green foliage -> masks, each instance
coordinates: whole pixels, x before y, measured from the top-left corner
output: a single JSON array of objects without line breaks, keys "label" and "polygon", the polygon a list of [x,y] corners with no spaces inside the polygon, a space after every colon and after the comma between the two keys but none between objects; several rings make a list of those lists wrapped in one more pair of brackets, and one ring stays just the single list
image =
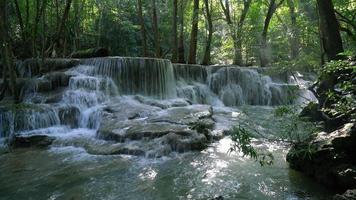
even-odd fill
[{"label": "green foliage", "polygon": [[292,108],[289,106],[280,106],[276,108],[274,112],[274,115],[277,117],[282,117],[286,115],[292,114],[293,112]]},{"label": "green foliage", "polygon": [[231,138],[234,143],[233,144],[229,151],[230,152],[234,152],[232,151],[238,152],[242,152],[243,156],[247,156],[259,162],[261,166],[270,165],[274,164],[273,163],[274,158],[272,154],[270,153],[262,153],[257,151],[252,145],[252,137],[251,133],[242,127],[241,126],[237,126],[232,128],[232,130],[230,130]]},{"label": "green foliage", "polygon": [[[320,73],[319,80],[321,81],[329,77],[334,77],[335,81],[334,83],[334,87],[326,92],[327,98],[327,103],[324,107],[322,111],[326,113],[332,117],[346,116],[354,120],[356,119],[355,109],[356,107],[356,84],[355,80],[356,74],[356,63],[353,58],[349,57],[348,59],[342,60],[332,61],[328,63],[322,68]],[[348,55],[348,53],[344,53],[344,55]]]},{"label": "green foliage", "polygon": [[318,124],[315,123],[305,119],[299,116],[298,107],[296,106],[280,106],[276,108],[274,112],[274,116],[285,122],[280,125],[279,130],[282,137],[293,143],[298,143],[311,140],[314,136],[314,135],[319,129]]},{"label": "green foliage", "polygon": [[292,149],[289,153],[291,157],[296,157],[300,158],[300,157],[305,160],[306,159],[311,160],[313,155],[317,151],[316,146],[310,143],[301,143],[299,144],[295,144],[295,148],[292,148]]}]

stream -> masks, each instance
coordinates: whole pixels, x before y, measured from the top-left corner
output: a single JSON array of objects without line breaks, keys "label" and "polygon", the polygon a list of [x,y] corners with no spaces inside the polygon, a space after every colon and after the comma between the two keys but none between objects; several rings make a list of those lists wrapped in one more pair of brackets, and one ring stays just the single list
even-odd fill
[{"label": "stream", "polygon": [[[286,199],[290,200],[307,199],[331,199],[331,193],[307,177],[289,168],[285,158],[289,148],[288,143],[268,141],[268,138],[281,138],[281,127],[288,121],[275,117],[275,109],[281,105],[298,105],[313,97],[302,85],[303,80],[293,80],[287,75],[270,75],[256,68],[245,68],[226,66],[173,65],[167,60],[111,57],[82,60],[80,65],[73,68],[59,71],[40,77],[32,78],[30,65],[19,65],[22,76],[29,79],[23,90],[24,102],[22,106],[0,105],[0,199],[129,199],[145,199],[149,200],[170,199],[210,199],[221,196],[225,199]],[[273,153],[274,163],[270,166],[263,166],[238,152],[229,152],[232,142],[226,131],[239,124],[248,124],[259,133],[253,141],[254,147]],[[52,139],[50,144],[44,148],[16,148],[8,151],[7,146],[9,141],[33,137],[44,136]],[[192,128],[192,124],[203,123],[213,124],[207,136]],[[46,88],[47,83],[51,83],[51,88]],[[295,92],[304,98],[295,97]]]}]

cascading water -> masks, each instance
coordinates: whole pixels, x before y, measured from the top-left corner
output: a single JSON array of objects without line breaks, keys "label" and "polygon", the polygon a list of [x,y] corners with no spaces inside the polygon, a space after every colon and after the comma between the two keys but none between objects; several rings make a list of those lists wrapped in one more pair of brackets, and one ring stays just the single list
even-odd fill
[{"label": "cascading water", "polygon": [[[227,154],[231,140],[227,138],[213,143],[214,139],[221,139],[223,132],[232,126],[246,120],[256,124],[258,130],[272,129],[270,132],[278,132],[271,116],[272,105],[282,105],[294,103],[293,96],[297,89],[296,82],[288,83],[278,82],[254,68],[244,68],[229,66],[209,66],[173,64],[166,60],[160,59],[111,57],[81,60],[79,65],[72,68],[49,73],[41,77],[25,80],[23,84],[23,102],[20,106],[8,105],[0,105],[0,144],[4,138],[28,137],[34,135],[54,136],[56,138],[47,151],[30,150],[27,154],[17,153],[0,156],[1,170],[15,170],[23,177],[39,176],[37,180],[28,177],[17,193],[8,192],[19,186],[5,183],[1,181],[11,179],[13,183],[22,182],[10,173],[0,173],[0,186],[5,184],[8,190],[0,190],[0,197],[25,198],[24,193],[40,200],[45,195],[47,199],[73,199],[78,194],[84,198],[103,199],[142,199],[142,195],[149,199],[210,199],[216,195],[221,195],[229,199],[236,199],[248,197],[255,199],[303,199],[310,196],[325,196],[324,191],[296,174],[290,174],[284,160],[285,150],[283,145],[266,143],[264,148],[274,149],[276,157],[275,167],[263,169],[255,163],[235,154]],[[34,76],[34,67],[21,64],[23,77]],[[252,109],[255,114],[252,118],[240,110],[245,109],[244,105],[260,105]],[[28,169],[7,160],[21,159],[25,166],[29,165],[36,170],[27,174]],[[198,132],[200,123],[213,128]],[[59,183],[55,190],[49,189],[47,185]],[[137,157],[123,157],[111,156],[116,155],[140,155]],[[188,154],[176,154],[195,150],[199,152]],[[37,192],[33,193],[32,185],[38,185]],[[302,183],[292,183],[297,177]],[[73,190],[73,181],[79,180]],[[308,189],[303,185],[312,185]],[[213,144],[206,148],[208,142]]]},{"label": "cascading water", "polygon": [[[251,105],[281,105],[291,103],[290,96],[293,96],[292,92],[293,85],[276,83],[272,81],[270,77],[263,75],[256,69],[243,68],[230,66],[210,66],[171,64],[169,60],[162,59],[110,57],[108,58],[97,58],[82,60],[80,65],[61,73],[55,72],[36,79],[25,80],[23,90],[24,101],[29,108],[25,110],[24,114],[18,114],[11,108],[2,108],[0,128],[2,138],[18,132],[24,133],[38,129],[64,125],[73,128],[87,128],[95,130],[99,129],[103,107],[114,97],[139,94],[148,97],[159,99],[173,99],[177,97],[183,98],[194,104],[206,104],[216,106],[238,106],[246,104]],[[32,76],[34,66],[33,62],[26,61],[19,65],[19,71],[23,72],[24,77]],[[66,89],[57,89],[58,93],[62,95],[59,99],[56,95],[51,95],[51,89],[62,88],[67,85]],[[54,64],[74,63],[70,60],[55,60]],[[43,103],[55,101],[49,105]],[[35,104],[39,102],[43,105]]]},{"label": "cascading water", "polygon": [[[182,65],[179,64],[174,66],[175,75],[178,82],[178,96],[188,99],[195,103],[212,104],[217,103],[217,105],[221,105],[221,101],[225,106],[255,105],[280,105],[292,103],[293,92],[295,92],[295,85],[285,84],[279,84],[272,81],[270,77],[259,73],[256,69],[226,66],[216,66]],[[215,100],[210,99],[219,98]]]},{"label": "cascading water", "polygon": [[89,59],[83,62],[86,64],[95,66],[95,68],[89,72],[93,75],[100,75],[110,77],[114,80],[118,87],[120,94],[124,94],[128,95],[133,94],[138,94],[155,97],[162,99],[172,98],[176,97],[175,84],[172,65],[169,60],[157,59],[124,58],[112,57],[114,58],[101,58]]}]

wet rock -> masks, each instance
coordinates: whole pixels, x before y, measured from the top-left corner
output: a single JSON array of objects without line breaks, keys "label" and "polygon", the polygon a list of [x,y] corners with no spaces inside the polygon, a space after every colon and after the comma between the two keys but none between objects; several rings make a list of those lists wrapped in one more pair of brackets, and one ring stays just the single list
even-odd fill
[{"label": "wet rock", "polygon": [[99,145],[95,146],[95,145],[86,146],[86,149],[88,153],[96,155],[116,155],[123,154],[128,155],[143,156],[145,155],[145,151],[141,149],[138,146],[121,144],[105,144],[103,145]]},{"label": "wet rock", "polygon": [[343,194],[338,194],[334,196],[333,200],[356,200],[356,189],[351,189],[353,190],[348,190]]},{"label": "wet rock", "polygon": [[182,99],[164,100],[158,100],[145,97],[141,96],[135,96],[135,100],[139,101],[140,103],[152,106],[158,107],[162,109],[166,109],[172,107],[182,107],[190,105],[186,100]]},{"label": "wet rock", "polygon": [[34,135],[32,136],[15,136],[13,140],[11,142],[11,146],[15,148],[27,148],[32,147],[41,148],[45,148],[52,144],[55,139],[56,138],[45,135]]},{"label": "wet rock", "polygon": [[63,72],[51,72],[53,73],[46,74],[43,78],[48,80],[50,83],[52,89],[55,89],[59,87],[67,87],[69,84],[69,80],[71,76],[71,75],[68,74]]},{"label": "wet rock", "polygon": [[301,171],[314,178],[323,184],[337,190],[344,191],[350,188],[356,188],[356,162],[355,153],[356,139],[355,126],[352,122],[343,126],[343,127],[330,133],[323,132],[319,133],[315,139],[311,141],[294,145],[289,152],[287,156],[287,160],[289,163],[291,168]]},{"label": "wet rock", "polygon": [[223,196],[217,196],[219,197],[215,197],[212,199],[210,200],[224,200]]},{"label": "wet rock", "polygon": [[172,132],[165,137],[166,142],[168,143],[172,150],[173,151],[179,152],[181,153],[189,151],[199,151],[205,149],[207,146],[208,139],[204,136],[206,135],[195,133],[193,134],[188,137],[181,136]]},{"label": "wet rock", "polygon": [[[135,143],[135,148],[131,149],[118,145],[117,148],[107,150],[105,152],[123,154],[133,154],[128,152],[135,152],[134,154],[143,154],[141,151],[145,152],[145,155],[149,157],[161,157],[173,152],[199,151],[205,148],[212,138],[211,133],[215,123],[212,118],[212,107],[204,105],[199,105],[179,107],[173,107],[163,110],[159,109],[155,106],[149,105],[141,106],[135,106],[136,110],[132,113],[130,102],[127,106],[123,106],[119,103],[115,106],[111,106],[105,109],[106,113],[103,117],[102,123],[98,131],[97,136],[101,139],[117,142],[123,145]],[[149,113],[143,117],[141,111],[137,112],[140,107]],[[124,118],[121,113],[126,113]],[[132,115],[134,117],[127,117]]]},{"label": "wet rock", "polygon": [[58,108],[58,115],[60,119],[61,124],[70,126],[71,128],[75,128],[79,126],[79,121],[80,111],[78,107],[74,106],[63,106]]},{"label": "wet rock", "polygon": [[46,73],[54,71],[57,71],[70,68],[76,66],[81,63],[79,59],[45,59],[43,63],[41,59],[27,59],[22,62],[20,62],[17,66],[20,76],[21,77],[33,77],[37,75]]},{"label": "wet rock", "polygon": [[314,102],[310,102],[306,107],[304,107],[300,114],[300,117],[307,117],[313,121],[321,121],[323,120],[321,112],[319,109],[319,105],[318,104]]},{"label": "wet rock", "polygon": [[71,58],[87,58],[102,57],[106,57],[110,55],[110,51],[106,48],[100,47],[96,48],[92,48],[83,50],[81,50],[74,52],[71,54]]}]

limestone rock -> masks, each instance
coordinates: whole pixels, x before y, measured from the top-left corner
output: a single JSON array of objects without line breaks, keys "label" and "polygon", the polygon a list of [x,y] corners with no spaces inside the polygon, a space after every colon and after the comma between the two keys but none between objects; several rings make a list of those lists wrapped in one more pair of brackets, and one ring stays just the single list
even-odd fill
[{"label": "limestone rock", "polygon": [[294,145],[287,155],[287,160],[289,163],[291,168],[301,171],[315,178],[320,182],[325,185],[338,190],[344,191],[350,188],[356,188],[356,167],[355,148],[356,144],[355,133],[355,123],[344,124],[342,128],[330,133],[323,132],[319,133],[315,139],[308,143],[303,143]]},{"label": "limestone rock", "polygon": [[56,138],[44,135],[34,135],[32,136],[15,136],[12,142],[11,141],[11,146],[15,148],[25,148],[34,147],[41,148],[45,148],[52,144],[55,139]]}]

